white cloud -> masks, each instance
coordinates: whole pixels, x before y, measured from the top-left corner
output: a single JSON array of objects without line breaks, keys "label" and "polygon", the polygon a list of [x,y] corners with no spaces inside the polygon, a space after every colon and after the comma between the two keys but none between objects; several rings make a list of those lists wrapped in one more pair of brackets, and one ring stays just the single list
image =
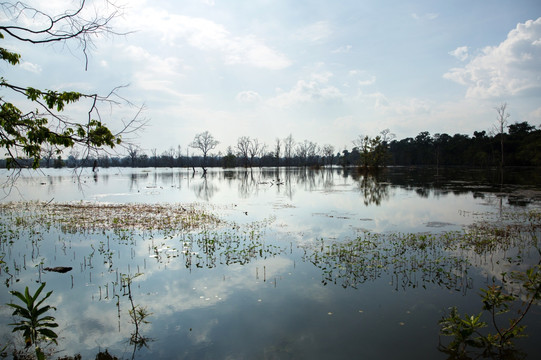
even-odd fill
[{"label": "white cloud", "polygon": [[358,83],[359,86],[366,86],[374,84],[376,81],[376,77],[374,76],[372,76],[368,78],[363,80],[359,80]]},{"label": "white cloud", "polygon": [[329,80],[333,75],[332,73],[328,71],[323,71],[325,72],[313,73],[312,73],[310,77],[311,79],[320,83],[327,83]]},{"label": "white cloud", "polygon": [[466,46],[461,46],[450,52],[448,53],[461,61],[466,61],[469,56],[468,51],[468,47]]},{"label": "white cloud", "polygon": [[375,76],[370,74],[366,71],[360,70],[351,70],[348,72],[348,76],[356,78],[356,84],[359,86],[366,86],[374,84],[376,82],[376,78]]},{"label": "white cloud", "polygon": [[133,79],[132,85],[136,89],[144,89],[145,94],[153,93],[155,97],[160,98],[166,93],[176,98],[176,101],[180,100],[185,101],[189,96],[178,91],[178,83],[183,76],[183,73],[186,69],[181,60],[174,57],[163,57],[150,53],[144,48],[132,45],[121,48],[116,48],[121,60],[127,67],[131,66],[134,70],[131,75]]},{"label": "white cloud", "polygon": [[352,47],[352,45],[345,45],[347,46],[342,46],[332,51],[332,53],[349,53],[351,51]]},{"label": "white cloud", "polygon": [[390,107],[390,103],[389,99],[382,93],[378,92],[376,93],[368,94],[366,97],[370,99],[373,99],[374,103],[374,109],[378,110],[382,110],[389,109]]},{"label": "white cloud", "polygon": [[236,100],[241,103],[255,103],[260,101],[261,99],[260,95],[257,92],[253,91],[241,91],[243,92],[238,93],[236,97]]},{"label": "white cloud", "polygon": [[38,74],[39,73],[41,73],[42,69],[40,65],[35,64],[28,62],[22,62],[20,65],[20,67],[27,71]]},{"label": "white cloud", "polygon": [[509,32],[507,38],[497,46],[490,46],[483,49],[481,53],[473,58],[463,67],[450,69],[443,77],[468,87],[466,96],[473,98],[487,98],[517,95],[525,91],[541,88],[541,17],[534,21],[530,19],[524,23],[519,23],[516,28]]},{"label": "white cloud", "polygon": [[158,32],[161,36],[161,41],[171,47],[180,46],[187,44],[202,51],[216,53],[228,64],[238,64],[270,69],[282,69],[290,66],[290,60],[283,54],[266,45],[264,41],[252,35],[245,35],[237,36],[232,34],[222,25],[203,18],[172,14],[165,11],[159,11],[151,9],[147,9],[137,14],[133,14],[126,25],[132,27],[138,24],[142,27],[148,27],[148,23],[154,25],[149,30]]},{"label": "white cloud", "polygon": [[541,126],[541,107],[537,107],[539,108],[535,109],[526,115],[526,120],[530,123],[536,125]]},{"label": "white cloud", "polygon": [[415,13],[412,13],[411,16],[413,19],[418,20],[433,20],[439,17],[439,14],[435,13],[426,13],[422,15],[419,15]]},{"label": "white cloud", "polygon": [[327,83],[332,74],[328,72],[323,73],[312,74],[310,80],[299,80],[291,90],[287,92],[283,92],[268,101],[269,105],[281,108],[289,107],[296,104],[300,103],[317,102],[340,98],[342,94],[339,89],[331,85],[327,85]]},{"label": "white cloud", "polygon": [[303,40],[313,42],[320,42],[329,38],[332,32],[330,25],[327,21],[321,21],[314,23],[305,27],[301,29],[297,32],[295,37],[300,40]]},{"label": "white cloud", "polygon": [[364,102],[371,104],[374,110],[381,115],[390,116],[418,116],[430,113],[431,111],[431,107],[427,101],[421,99],[415,98],[389,99],[387,96],[380,92],[373,92],[375,93],[360,94],[359,99]]},{"label": "white cloud", "polygon": [[358,120],[355,119],[352,115],[348,115],[348,116],[339,117],[333,120],[333,127],[343,129],[349,129],[353,128],[358,125]]}]

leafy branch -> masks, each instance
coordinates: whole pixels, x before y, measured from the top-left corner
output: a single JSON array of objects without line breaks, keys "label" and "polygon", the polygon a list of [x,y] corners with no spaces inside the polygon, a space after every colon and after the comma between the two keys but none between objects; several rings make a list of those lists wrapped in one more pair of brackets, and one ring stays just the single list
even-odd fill
[{"label": "leafy branch", "polygon": [[[37,108],[25,111],[21,105],[16,105],[1,95],[0,100],[0,147],[6,151],[7,168],[23,168],[22,158],[32,158],[32,169],[38,168],[41,157],[45,153],[60,155],[64,149],[80,145],[85,149],[86,156],[105,147],[113,148],[124,140],[121,136],[140,130],[147,122],[139,118],[144,107],[139,107],[134,117],[127,121],[122,120],[120,131],[114,132],[102,121],[99,108],[101,104],[114,105],[126,104],[131,107],[135,105],[119,96],[117,92],[121,87],[114,88],[107,96],[70,91],[43,90],[32,87],[15,85],[0,76],[0,89],[10,90],[12,94],[24,97],[25,105],[29,103]],[[120,14],[120,8],[107,0],[107,5],[114,9],[105,16],[100,16],[96,13],[89,18],[85,17],[88,12],[86,1],[82,0],[75,10],[69,10],[59,15],[54,16],[20,2],[0,2],[0,8],[6,16],[6,22],[0,25],[0,39],[7,35],[14,39],[35,44],[43,44],[73,40],[79,41],[87,62],[87,47],[91,44],[92,36],[107,34],[119,35],[112,30],[111,21]],[[75,121],[60,113],[65,111],[68,105],[85,100],[89,102],[88,117]],[[0,59],[12,65],[20,64],[21,55],[0,46]]]},{"label": "leafy branch", "polygon": [[14,327],[12,332],[23,331],[23,335],[27,347],[34,345],[37,359],[46,359],[39,345],[41,340],[45,340],[56,344],[58,335],[50,328],[58,327],[54,317],[44,314],[50,310],[55,310],[57,309],[48,305],[40,307],[51,295],[52,291],[48,292],[40,301],[37,300],[46,284],[43,282],[33,295],[30,294],[28,286],[23,293],[16,291],[10,291],[10,293],[20,299],[23,304],[22,306],[14,303],[8,303],[7,305],[15,309],[12,315],[22,318],[19,322],[8,324]]},{"label": "leafy branch", "polygon": [[522,307],[517,311],[518,317],[510,319],[507,327],[501,325],[498,320],[499,316],[509,312],[513,303],[518,299],[518,295],[505,293],[501,286],[493,285],[481,290],[482,294],[483,311],[488,312],[492,326],[496,332],[485,335],[478,330],[488,326],[487,322],[481,321],[482,312],[476,316],[466,314],[461,318],[456,307],[450,308],[450,313],[439,321],[441,335],[453,337],[452,341],[446,346],[440,346],[440,350],[459,357],[465,356],[469,347],[479,348],[483,349],[483,355],[503,354],[514,349],[513,339],[526,336],[524,333],[526,326],[520,324],[533,305],[541,299],[541,265],[537,264],[523,272],[513,272],[511,276],[515,280],[520,281],[527,299],[522,302]]}]

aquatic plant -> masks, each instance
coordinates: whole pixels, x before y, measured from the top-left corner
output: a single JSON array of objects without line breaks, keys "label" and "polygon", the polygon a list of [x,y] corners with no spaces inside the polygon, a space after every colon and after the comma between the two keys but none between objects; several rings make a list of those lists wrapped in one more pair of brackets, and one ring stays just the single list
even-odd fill
[{"label": "aquatic plant", "polygon": [[41,227],[49,227],[55,224],[61,227],[64,233],[73,234],[79,232],[91,233],[106,230],[117,230],[119,235],[124,230],[161,230],[176,231],[180,230],[187,231],[199,228],[203,226],[216,226],[221,222],[218,218],[208,213],[196,204],[171,205],[167,204],[106,204],[81,202],[73,203],[16,202],[0,203],[0,214],[11,216],[11,223],[22,228],[22,220],[26,228],[31,228],[37,224]]},{"label": "aquatic plant", "polygon": [[48,305],[41,306],[45,300],[49,298],[53,291],[48,292],[39,302],[38,298],[46,284],[43,282],[32,296],[26,286],[24,294],[17,291],[10,291],[10,293],[18,298],[23,302],[23,306],[9,302],[7,305],[15,309],[12,315],[23,318],[19,322],[8,324],[14,327],[12,332],[23,331],[23,336],[27,347],[34,345],[37,359],[45,359],[45,356],[39,345],[40,341],[44,340],[55,343],[58,336],[52,329],[58,327],[54,317],[48,315],[42,316],[51,309],[55,310],[57,309]]},{"label": "aquatic plant", "polygon": [[[456,356],[465,356],[471,347],[481,349],[484,356],[496,354],[500,355],[514,349],[513,339],[525,336],[524,332],[526,328],[521,322],[529,311],[533,304],[541,300],[541,268],[539,264],[523,272],[514,272],[511,277],[515,280],[521,282],[524,297],[520,302],[520,294],[506,293],[501,286],[493,284],[485,289],[481,289],[482,312],[477,315],[468,315],[460,316],[456,307],[450,307],[450,313],[439,321],[441,335],[448,336],[453,338],[448,345],[440,345],[440,350]],[[521,302],[515,312],[516,316],[511,318],[505,317],[508,322],[507,326],[501,325],[500,319],[505,314],[510,312],[512,307]],[[488,327],[488,323],[480,319],[486,313],[492,326],[492,332],[486,333],[481,332],[480,329]]]},{"label": "aquatic plant", "polygon": [[426,287],[429,283],[455,290],[465,292],[473,287],[468,271],[473,265],[481,262],[480,258],[490,254],[490,259],[496,263],[504,261],[516,267],[521,266],[538,244],[539,235],[541,231],[541,213],[537,209],[523,212],[503,212],[497,220],[490,221],[486,219],[479,221],[461,231],[453,231],[437,233],[399,233],[377,234],[366,232],[351,240],[339,241],[322,239],[315,244],[303,246],[305,252],[303,258],[322,270],[322,284],[332,283],[354,288],[367,281],[375,280],[385,274],[391,275],[391,282],[395,289],[421,286]]},{"label": "aquatic plant", "polygon": [[142,275],[141,273],[134,274],[136,275],[121,274],[121,277],[123,285],[122,286],[126,289],[127,293],[123,294],[128,296],[130,302],[130,306],[129,313],[131,320],[134,325],[134,330],[131,335],[130,340],[130,344],[134,345],[133,354],[135,354],[136,349],[146,346],[149,339],[141,334],[141,326],[144,324],[148,324],[149,322],[146,318],[151,315],[146,308],[139,305],[135,305],[132,292],[131,285],[134,279]]},{"label": "aquatic plant", "polygon": [[468,275],[469,262],[459,255],[448,252],[449,248],[444,246],[440,235],[423,233],[417,234],[380,234],[364,233],[352,240],[344,242],[333,241],[326,244],[323,238],[317,246],[305,248],[304,260],[310,262],[322,270],[322,281],[324,285],[331,283],[338,284],[345,288],[350,287],[356,288],[359,284],[377,279],[385,274],[391,275],[391,283],[395,289],[413,287],[425,287],[430,283],[465,292],[471,285]]}]

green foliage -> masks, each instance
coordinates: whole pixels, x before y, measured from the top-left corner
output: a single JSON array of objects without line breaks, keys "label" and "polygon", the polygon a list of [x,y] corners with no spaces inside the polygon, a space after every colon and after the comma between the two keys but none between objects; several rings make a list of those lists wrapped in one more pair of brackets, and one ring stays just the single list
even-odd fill
[{"label": "green foliage", "polygon": [[[33,159],[32,168],[37,168],[45,148],[50,146],[56,150],[56,154],[60,154],[63,149],[72,147],[78,144],[88,147],[98,147],[108,146],[112,148],[121,143],[121,137],[115,135],[100,121],[89,118],[83,123],[73,123],[58,114],[66,109],[66,105],[77,102],[85,98],[93,101],[89,114],[94,111],[98,96],[69,91],[40,90],[32,87],[21,87],[10,84],[3,76],[0,80],[0,88],[7,89],[24,96],[35,104],[39,110],[24,112],[17,106],[0,98],[0,147],[6,150],[8,168],[19,167],[19,158],[28,158]],[[19,63],[21,55],[0,47],[0,59],[14,65]],[[0,34],[0,40],[4,36]]]},{"label": "green foliage", "polygon": [[39,341],[44,340],[55,343],[58,336],[51,328],[59,327],[54,317],[44,314],[50,310],[55,308],[48,305],[41,306],[45,300],[49,298],[53,291],[48,292],[40,301],[37,300],[46,284],[43,282],[32,296],[26,286],[24,294],[17,291],[10,291],[10,293],[20,299],[24,306],[12,303],[6,304],[15,309],[12,315],[22,318],[19,322],[13,323],[8,325],[14,326],[13,332],[22,331],[27,346],[35,345],[36,357],[39,359],[46,359],[39,346]]},{"label": "green foliage", "polygon": [[477,316],[465,314],[463,318],[460,315],[456,307],[451,307],[449,315],[443,318],[439,321],[441,328],[440,333],[445,336],[451,336],[454,338],[447,347],[447,349],[458,354],[464,354],[467,346],[479,347],[483,347],[485,343],[485,337],[479,333],[478,330],[487,326],[486,322],[480,320],[482,313],[479,313]]},{"label": "green foliage", "polygon": [[[355,140],[353,142],[355,146],[351,153],[350,157],[355,157],[358,153],[358,160],[357,158],[358,165],[364,168],[378,168],[386,165],[389,156],[388,153],[388,144],[379,136],[372,138],[368,136],[360,136]],[[348,154],[344,152],[344,157],[348,157]],[[348,162],[345,158],[344,165]],[[348,160],[352,163],[353,158]]]},{"label": "green foliage", "polygon": [[515,281],[519,281],[528,299],[522,302],[522,306],[516,312],[516,317],[508,319],[508,326],[503,326],[497,321],[502,315],[508,313],[519,296],[504,292],[501,286],[494,285],[482,290],[481,298],[483,305],[482,309],[489,315],[495,333],[482,334],[479,329],[487,327],[487,323],[481,320],[482,312],[476,316],[466,314],[461,318],[456,307],[452,307],[449,314],[439,321],[441,335],[453,337],[452,341],[446,346],[441,349],[457,357],[464,357],[469,347],[479,348],[483,349],[483,355],[497,354],[501,355],[514,349],[513,339],[525,336],[524,332],[526,327],[520,324],[532,305],[541,298],[541,265],[536,265],[523,272],[513,272],[511,278]]},{"label": "green foliage", "polygon": [[[16,53],[11,52],[6,49],[2,48],[0,48],[0,58],[1,60],[5,60],[9,63],[13,65],[17,65],[19,63],[21,55]],[[0,33],[0,39],[3,39],[4,37],[2,33]]]}]

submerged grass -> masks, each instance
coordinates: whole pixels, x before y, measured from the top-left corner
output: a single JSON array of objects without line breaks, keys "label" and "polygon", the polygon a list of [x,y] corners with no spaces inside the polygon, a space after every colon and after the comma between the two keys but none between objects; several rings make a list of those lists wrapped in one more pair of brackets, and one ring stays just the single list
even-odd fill
[{"label": "submerged grass", "polygon": [[[19,202],[0,204],[0,256],[0,260],[8,253],[12,253],[11,244],[17,243],[27,249],[28,253],[9,262],[0,263],[0,274],[7,273],[6,285],[18,280],[20,272],[28,264],[39,268],[40,272],[47,266],[56,266],[48,263],[55,261],[57,247],[65,254],[74,242],[88,241],[86,250],[91,252],[83,257],[80,263],[81,271],[88,267],[92,268],[93,259],[96,255],[110,270],[114,268],[114,263],[128,262],[128,270],[134,259],[138,241],[142,240],[148,244],[149,257],[166,265],[178,258],[188,268],[212,268],[219,265],[246,264],[255,259],[272,257],[284,251],[282,247],[265,242],[263,234],[266,228],[274,221],[273,217],[261,221],[240,225],[222,220],[209,212],[208,207],[197,204],[168,205],[160,204],[115,204]],[[54,247],[56,253],[44,259],[41,254],[41,246],[47,238],[45,247]],[[121,259],[120,252],[124,253],[129,250],[129,259],[124,255]],[[146,267],[146,261],[141,266]]]},{"label": "submerged grass", "polygon": [[[455,231],[439,233],[403,233],[375,234],[366,232],[354,239],[346,241],[322,240],[315,245],[305,247],[304,260],[310,262],[322,270],[322,284],[334,283],[342,286],[355,288],[366,281],[374,280],[386,274],[391,274],[391,282],[396,288],[425,287],[429,284],[434,284],[458,291],[465,291],[472,288],[471,279],[468,273],[469,269],[480,265],[488,257],[496,264],[505,262],[516,268],[523,266],[532,252],[534,256],[538,253],[532,250],[539,248],[539,240],[541,233],[541,211],[537,210],[504,213],[496,219],[479,221],[461,231]],[[505,273],[500,273],[498,278],[504,278]]]},{"label": "submerged grass", "polygon": [[215,226],[221,223],[219,219],[196,204],[169,205],[159,204],[124,204],[74,203],[15,202],[0,204],[0,214],[11,216],[17,226],[29,225],[29,222],[37,221],[42,225],[61,225],[64,232],[86,232],[90,231],[119,229],[126,230],[132,229],[139,230],[177,230],[188,231],[207,226]]}]

